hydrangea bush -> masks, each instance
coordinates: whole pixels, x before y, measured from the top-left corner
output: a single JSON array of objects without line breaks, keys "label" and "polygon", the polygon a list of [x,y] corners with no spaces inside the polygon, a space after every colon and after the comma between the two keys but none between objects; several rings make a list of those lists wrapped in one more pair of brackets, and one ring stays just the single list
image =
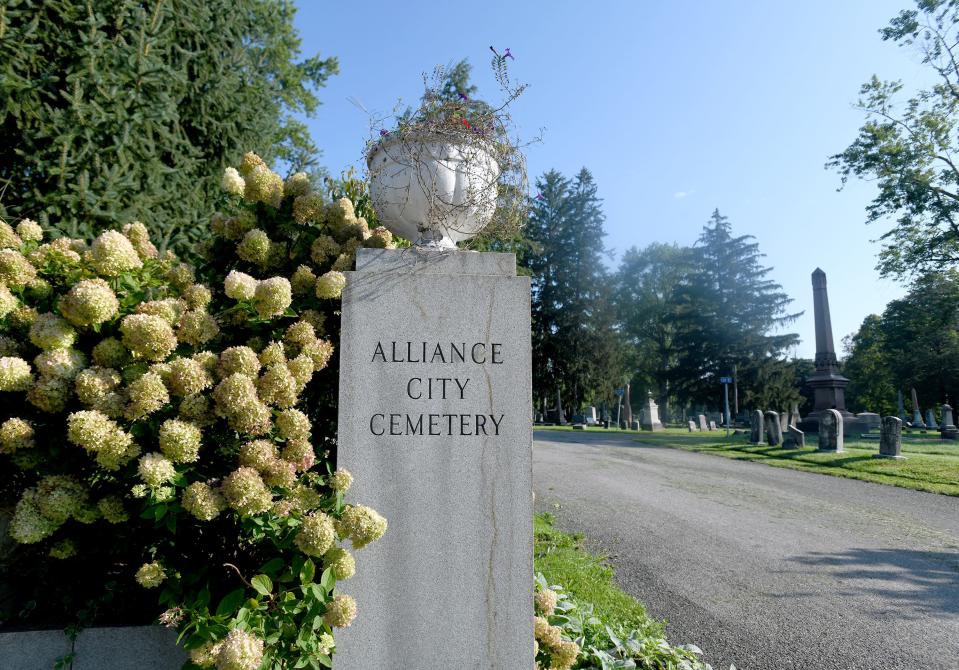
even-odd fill
[{"label": "hydrangea bush", "polygon": [[336,377],[327,370],[337,343],[340,294],[359,247],[393,247],[392,234],[357,215],[350,198],[325,199],[302,172],[284,180],[252,153],[239,166],[226,169],[221,185],[234,199],[235,210],[212,217],[213,236],[203,265],[195,269],[154,248],[145,225],[135,222],[89,241],[62,238],[46,241],[35,222],[0,223],[0,395],[7,411],[0,427],[0,466],[7,475],[0,491],[14,548],[3,567],[17,578],[1,619],[27,625],[60,621],[79,613],[84,622],[159,620],[178,630],[193,667],[244,670],[330,666],[336,628],[350,625],[361,606],[344,589],[355,570],[353,553],[383,535],[388,522],[371,508],[343,503],[352,475],[332,467]]},{"label": "hydrangea bush", "polygon": [[[542,573],[535,576],[534,623],[536,670],[713,670],[702,658],[703,652],[694,645],[672,645],[660,634],[651,634],[619,625],[615,630],[604,623],[595,615],[591,604],[574,602],[559,585],[549,585]],[[730,666],[729,670],[736,670],[735,666]]]}]

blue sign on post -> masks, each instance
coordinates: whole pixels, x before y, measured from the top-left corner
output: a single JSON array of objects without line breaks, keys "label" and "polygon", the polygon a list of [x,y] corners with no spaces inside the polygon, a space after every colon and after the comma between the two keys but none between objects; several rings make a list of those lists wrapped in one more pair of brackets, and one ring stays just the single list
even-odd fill
[{"label": "blue sign on post", "polygon": [[625,390],[623,389],[616,389],[614,392],[615,395],[620,396],[624,396],[625,392]]},{"label": "blue sign on post", "polygon": [[719,381],[723,384],[729,384],[733,382],[732,378],[730,377],[721,377]]}]

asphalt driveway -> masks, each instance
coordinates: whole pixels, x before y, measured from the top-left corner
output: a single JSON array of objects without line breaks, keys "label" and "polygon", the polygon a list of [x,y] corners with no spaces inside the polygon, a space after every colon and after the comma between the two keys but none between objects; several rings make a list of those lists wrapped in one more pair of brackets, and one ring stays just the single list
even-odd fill
[{"label": "asphalt driveway", "polygon": [[534,437],[534,483],[537,511],[553,512],[561,529],[585,533],[589,548],[607,553],[616,569],[618,585],[645,603],[653,617],[669,619],[668,638],[673,642],[692,642],[703,648],[710,663],[724,670],[733,661],[740,670],[773,670],[784,668],[855,670],[920,670],[959,669],[959,498],[777,468],[674,449],[638,444],[628,435],[537,431]]}]

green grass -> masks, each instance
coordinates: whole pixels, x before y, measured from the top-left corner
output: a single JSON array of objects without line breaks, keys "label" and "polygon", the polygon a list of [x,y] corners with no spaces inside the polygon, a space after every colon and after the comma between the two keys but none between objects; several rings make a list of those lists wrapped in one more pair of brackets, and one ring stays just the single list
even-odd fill
[{"label": "green grass", "polygon": [[619,625],[642,631],[647,635],[662,635],[663,623],[651,620],[642,604],[616,587],[612,581],[613,571],[604,558],[586,551],[582,544],[582,536],[569,534],[554,528],[552,515],[539,514],[534,517],[534,570],[543,574],[549,584],[558,584],[564,587],[568,595],[577,602],[590,603],[595,607],[596,616],[614,629]]},{"label": "green grass", "polygon": [[693,433],[680,429],[668,429],[663,432],[637,435],[638,443],[676,448],[780,467],[868,481],[922,491],[959,496],[959,442],[944,441],[933,438],[903,437],[902,460],[874,458],[878,451],[878,441],[846,439],[844,453],[817,452],[815,443],[816,435],[807,436],[809,446],[802,449],[789,449],[749,444],[745,435],[734,435],[726,438],[724,432],[706,433]]}]

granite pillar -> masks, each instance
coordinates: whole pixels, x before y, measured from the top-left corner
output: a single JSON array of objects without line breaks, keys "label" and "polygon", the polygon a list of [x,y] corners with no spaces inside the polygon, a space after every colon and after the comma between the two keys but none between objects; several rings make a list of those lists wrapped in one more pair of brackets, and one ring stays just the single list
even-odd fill
[{"label": "granite pillar", "polygon": [[360,614],[350,627],[337,632],[336,670],[384,670],[396,668],[533,668],[530,295],[529,278],[516,276],[514,255],[415,249],[397,250],[359,249],[356,272],[350,272],[343,294],[337,465],[351,471],[356,480],[346,499],[370,505],[388,519],[389,531],[374,545],[356,553],[357,574],[337,588],[355,597]]},{"label": "granite pillar", "polygon": [[845,399],[845,389],[850,380],[840,374],[838,360],[835,351],[828,298],[826,274],[818,267],[812,274],[816,344],[815,372],[806,379],[806,384],[814,390],[814,409],[799,426],[803,430],[809,432],[818,432],[818,424],[824,412],[831,409],[838,411],[842,415],[844,430],[850,434],[857,428],[855,416],[846,410]]}]

